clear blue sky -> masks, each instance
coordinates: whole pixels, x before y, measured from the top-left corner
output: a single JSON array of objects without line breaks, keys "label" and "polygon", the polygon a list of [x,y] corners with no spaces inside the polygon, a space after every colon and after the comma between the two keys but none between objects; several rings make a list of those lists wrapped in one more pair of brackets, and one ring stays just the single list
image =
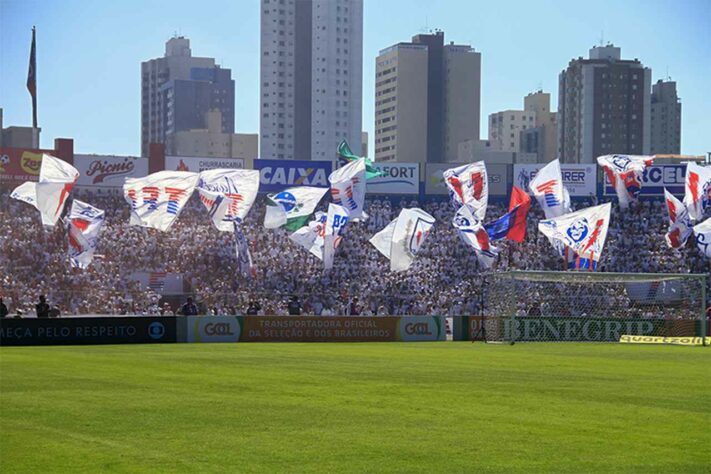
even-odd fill
[{"label": "clear blue sky", "polygon": [[[0,0],[0,105],[4,110],[4,125],[31,125],[31,102],[25,86],[32,24],[37,25],[39,125],[43,128],[42,145],[50,148],[55,137],[74,137],[76,153],[140,154],[140,62],[163,55],[165,41],[176,32],[189,37],[194,55],[215,57],[221,65],[232,69],[236,85],[236,132],[259,132],[259,1],[176,0],[163,2],[152,0]],[[365,0],[364,33],[363,128],[370,133],[372,144],[374,97],[374,61],[379,50],[425,30],[425,26],[445,30],[445,40],[471,44],[482,53],[482,139],[486,134],[487,115],[498,110],[521,108],[524,95],[540,87],[551,93],[554,107],[557,101],[557,76],[572,57],[586,56],[589,48],[603,37],[621,47],[624,58],[638,58],[652,70],[653,82],[669,74],[677,83],[683,106],[682,129],[682,153],[701,154],[711,151],[711,0],[537,1],[488,2],[464,0]]]}]

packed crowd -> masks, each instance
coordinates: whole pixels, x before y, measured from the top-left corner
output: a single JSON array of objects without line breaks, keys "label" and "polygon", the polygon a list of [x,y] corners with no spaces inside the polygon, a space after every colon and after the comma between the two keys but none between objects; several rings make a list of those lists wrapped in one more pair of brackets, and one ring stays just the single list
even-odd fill
[{"label": "packed crowd", "polygon": [[[203,314],[243,314],[251,303],[258,302],[260,314],[287,314],[287,302],[291,295],[299,296],[305,314],[359,314],[363,315],[404,314],[477,314],[481,305],[482,272],[471,249],[461,242],[451,224],[454,209],[446,198],[419,203],[411,198],[368,197],[366,205],[369,220],[350,224],[336,256],[333,270],[325,273],[321,262],[291,241],[285,229],[270,230],[263,228],[264,202],[260,196],[243,224],[257,270],[254,279],[240,275],[234,252],[234,236],[214,229],[203,206],[194,195],[168,233],[129,225],[129,208],[121,195],[73,193],[75,197],[106,211],[106,221],[92,266],[86,271],[69,268],[65,231],[59,224],[49,231],[42,228],[38,213],[27,204],[10,199],[8,189],[0,192],[0,295],[12,312],[32,313],[39,294],[45,294],[51,306],[57,305],[63,314],[175,314],[183,301],[163,297],[140,285],[131,275],[139,271],[160,271],[183,274],[186,294],[193,294]],[[622,214],[615,204],[600,270],[620,272],[705,272],[710,264],[690,245],[680,251],[668,248],[664,240],[668,217],[662,201],[644,201]],[[397,215],[402,207],[421,207],[437,219],[437,223],[408,272],[390,273],[388,261],[367,241]],[[492,272],[514,269],[539,270],[562,270],[564,265],[536,226],[543,213],[534,202],[529,215],[527,237],[523,244],[503,240],[495,243],[502,250]],[[502,204],[489,204],[487,222],[506,212]],[[591,199],[575,203],[577,209],[598,203]]]}]

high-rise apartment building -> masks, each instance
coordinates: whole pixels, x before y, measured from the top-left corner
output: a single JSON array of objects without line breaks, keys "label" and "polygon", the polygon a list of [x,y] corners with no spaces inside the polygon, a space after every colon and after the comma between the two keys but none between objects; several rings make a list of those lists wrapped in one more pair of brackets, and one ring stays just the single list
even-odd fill
[{"label": "high-rise apartment building", "polygon": [[681,132],[681,103],[677,93],[676,82],[659,80],[652,86],[651,101],[651,139],[650,154],[680,154]]},{"label": "high-rise apartment building", "polygon": [[498,151],[517,152],[520,148],[520,143],[521,132],[531,129],[535,127],[536,114],[534,111],[520,110],[506,110],[498,112],[489,115],[489,131],[488,138],[492,149]]},{"label": "high-rise apartment building", "polygon": [[165,143],[168,135],[180,131],[208,128],[204,118],[210,110],[219,110],[222,117],[222,133],[234,133],[234,82],[231,77],[231,71],[215,64],[214,58],[192,57],[189,39],[182,37],[173,37],[167,43],[164,57],[143,62],[141,66],[142,88],[141,124],[142,155],[147,156],[150,143]]},{"label": "high-rise apartment building", "polygon": [[444,32],[438,31],[432,34],[415,35],[410,43],[402,42],[382,50],[376,60],[375,135],[375,161],[407,161],[430,162],[456,161],[459,143],[479,139],[481,54],[468,45],[444,44]]},{"label": "high-rise apartment building", "polygon": [[260,127],[261,159],[331,160],[335,157],[337,145],[346,138],[355,154],[360,153],[362,124],[362,48],[363,0],[261,0]]},{"label": "high-rise apartment building", "polygon": [[648,154],[650,150],[650,105],[651,71],[638,60],[621,60],[621,49],[612,45],[590,48],[589,59],[580,58],[572,60],[559,76],[558,125],[558,138],[559,156],[562,162],[583,163],[592,163],[597,156],[616,153],[623,154]]}]

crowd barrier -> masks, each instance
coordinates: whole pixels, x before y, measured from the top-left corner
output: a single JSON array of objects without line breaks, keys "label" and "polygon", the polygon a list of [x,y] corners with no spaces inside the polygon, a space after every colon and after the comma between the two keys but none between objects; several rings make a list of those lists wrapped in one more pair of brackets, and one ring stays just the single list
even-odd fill
[{"label": "crowd barrier", "polygon": [[103,317],[94,315],[89,317],[46,319],[28,318],[24,319],[8,318],[0,320],[0,346],[92,344],[158,343],[188,342],[192,343],[235,342],[348,342],[405,341],[445,341],[446,337],[444,316],[381,317],[339,316],[330,317],[308,316],[217,316],[173,317]]}]

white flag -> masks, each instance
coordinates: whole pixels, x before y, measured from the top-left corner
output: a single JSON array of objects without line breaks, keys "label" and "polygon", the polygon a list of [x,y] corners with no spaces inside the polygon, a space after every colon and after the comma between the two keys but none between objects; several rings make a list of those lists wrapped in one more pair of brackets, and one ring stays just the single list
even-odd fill
[{"label": "white flag", "polygon": [[699,250],[704,255],[711,260],[711,218],[708,218],[703,222],[693,227],[693,231],[695,235],[696,239],[696,244]]},{"label": "white flag", "polygon": [[485,161],[477,162],[445,170],[443,174],[444,181],[448,188],[451,199],[456,208],[462,205],[467,205],[472,209],[479,220],[483,220],[485,216],[488,203],[488,178]]},{"label": "white flag", "polygon": [[329,177],[329,181],[331,185],[331,194],[333,203],[337,205],[342,206],[348,211],[351,219],[356,219],[365,217],[363,212],[366,189],[366,167],[365,158],[360,158],[332,172]]},{"label": "white flag", "polygon": [[249,248],[249,243],[240,226],[240,222],[233,221],[234,232],[235,236],[235,251],[242,275],[246,277],[254,277],[256,269],[255,269]]},{"label": "white flag", "polygon": [[402,209],[397,218],[391,222],[382,230],[373,236],[370,241],[385,257],[389,258],[391,271],[406,271],[412,264],[416,254],[428,235],[435,221],[433,217],[419,208],[411,208],[409,209]]},{"label": "white flag", "polygon": [[167,231],[178,217],[184,206],[192,194],[198,181],[198,173],[179,171],[161,171],[141,178],[127,178],[123,187],[125,200],[131,205],[131,214],[130,225],[136,225],[153,228],[163,231]]},{"label": "white flag", "polygon": [[685,189],[684,204],[688,210],[689,216],[693,221],[701,220],[704,216],[704,212],[711,202],[711,166],[702,167],[694,162],[689,161],[686,168]]},{"label": "white flag", "polygon": [[670,224],[665,239],[669,247],[677,249],[683,246],[692,232],[692,224],[686,207],[673,195],[665,189],[665,197]]},{"label": "white flag", "polygon": [[207,209],[213,223],[218,230],[225,232],[233,232],[235,228],[232,223],[243,221],[255,201],[259,186],[259,170],[233,169],[213,169],[200,172],[197,186],[200,199]]},{"label": "white flag", "polygon": [[559,159],[552,161],[542,168],[529,183],[529,188],[541,207],[544,211],[546,218],[553,218],[571,212],[570,196],[563,183]]},{"label": "white flag", "polygon": [[280,192],[267,195],[267,203],[264,224],[264,228],[277,228],[283,226],[288,230],[294,231],[304,226],[320,201],[328,190],[327,188],[304,186],[299,186],[286,189]]},{"label": "white flag", "polygon": [[64,161],[47,154],[43,154],[40,170],[39,181],[36,185],[36,207],[40,211],[43,224],[49,226],[53,226],[61,215],[70,192],[79,176],[79,172],[71,165]]},{"label": "white flag", "polygon": [[105,221],[105,212],[84,202],[74,199],[67,221],[69,238],[69,250],[70,262],[72,267],[85,269],[89,266],[93,259],[99,236]]},{"label": "white flag", "polygon": [[325,230],[327,214],[323,212],[317,212],[314,219],[308,225],[301,228],[290,234],[289,238],[296,243],[308,251],[319,259],[323,261],[323,253]]},{"label": "white flag", "polygon": [[325,269],[330,270],[333,266],[333,259],[336,251],[342,240],[345,228],[350,218],[348,210],[344,207],[330,202],[328,210],[324,236],[323,259]]},{"label": "white flag", "polygon": [[488,233],[483,226],[481,221],[474,215],[468,206],[462,206],[455,215],[453,220],[453,224],[462,240],[474,249],[478,261],[481,267],[489,269],[493,265],[499,252],[498,248],[491,246]]},{"label": "white flag", "polygon": [[29,204],[37,209],[36,192],[36,182],[25,182],[13,190],[10,197]]},{"label": "white flag", "polygon": [[538,229],[553,242],[553,239],[560,241],[574,252],[578,261],[575,267],[582,268],[595,269],[602,253],[609,225],[611,202],[588,208],[551,219],[539,221]]},{"label": "white flag", "polygon": [[597,158],[598,165],[602,167],[606,174],[608,179],[615,190],[618,198],[621,209],[627,209],[630,203],[636,201],[642,187],[642,175],[645,168],[652,165],[653,160],[653,156],[635,155],[605,155]]}]

